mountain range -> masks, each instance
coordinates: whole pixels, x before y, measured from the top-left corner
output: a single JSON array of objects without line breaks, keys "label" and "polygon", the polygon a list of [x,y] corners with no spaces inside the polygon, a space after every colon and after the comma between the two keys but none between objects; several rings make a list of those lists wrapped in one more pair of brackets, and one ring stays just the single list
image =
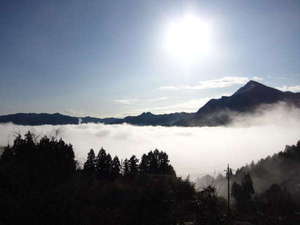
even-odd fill
[{"label": "mountain range", "polygon": [[128,123],[133,125],[174,126],[215,126],[228,124],[231,120],[230,113],[250,113],[255,111],[259,106],[267,104],[273,104],[283,102],[296,107],[300,107],[300,93],[284,92],[274,88],[266,86],[256,81],[250,81],[230,96],[223,96],[218,99],[211,99],[195,113],[191,113],[179,112],[167,114],[153,114],[150,112],[145,112],[137,116],[128,116],[124,118],[109,118],[81,117],[74,117],[57,113],[53,114],[43,113],[21,113],[5,115],[0,116],[0,123],[8,123],[10,122],[19,125],[60,125],[84,123],[93,123],[116,124]]}]

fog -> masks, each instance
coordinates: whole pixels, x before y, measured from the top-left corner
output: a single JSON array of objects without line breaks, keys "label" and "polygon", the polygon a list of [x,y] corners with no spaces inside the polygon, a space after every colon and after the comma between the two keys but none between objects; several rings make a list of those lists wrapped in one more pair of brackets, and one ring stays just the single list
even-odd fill
[{"label": "fog", "polygon": [[18,133],[23,134],[29,130],[35,133],[39,138],[45,135],[60,138],[73,145],[77,161],[82,163],[86,158],[87,152],[92,148],[97,151],[102,147],[108,151],[111,155],[117,155],[122,159],[129,157],[134,154],[138,157],[147,152],[156,148],[163,151],[167,152],[174,167],[178,175],[183,176],[191,175],[191,177],[200,176],[208,173],[214,175],[225,170],[228,162],[232,168],[237,168],[251,162],[280,151],[284,149],[285,145],[295,144],[300,138],[300,113],[299,109],[290,108],[280,104],[272,107],[262,108],[254,115],[240,116],[235,116],[235,120],[231,126],[223,127],[172,127],[134,126],[126,124],[118,125],[88,124],[54,126],[50,125],[38,126],[22,126],[11,124],[0,124],[0,146],[4,146],[12,143],[14,138]]}]

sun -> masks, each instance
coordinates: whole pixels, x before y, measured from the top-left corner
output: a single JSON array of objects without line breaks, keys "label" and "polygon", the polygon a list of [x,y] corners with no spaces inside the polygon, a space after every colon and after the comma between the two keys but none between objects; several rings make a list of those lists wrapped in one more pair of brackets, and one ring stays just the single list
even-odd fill
[{"label": "sun", "polygon": [[170,55],[185,62],[192,62],[196,61],[202,57],[204,57],[209,54],[212,46],[212,36],[211,25],[207,22],[194,15],[185,15],[183,17],[173,21],[167,25],[164,44],[167,51]]}]

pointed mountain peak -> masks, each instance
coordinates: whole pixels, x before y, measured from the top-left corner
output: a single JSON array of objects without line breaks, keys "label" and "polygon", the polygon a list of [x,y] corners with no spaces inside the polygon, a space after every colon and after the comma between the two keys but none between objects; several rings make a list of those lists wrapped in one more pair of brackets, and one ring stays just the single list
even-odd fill
[{"label": "pointed mountain peak", "polygon": [[254,91],[257,91],[258,89],[262,90],[264,90],[262,89],[267,90],[279,93],[280,91],[276,89],[266,86],[256,81],[252,80],[249,81],[242,87],[236,91],[233,95],[237,95],[246,93]]},{"label": "pointed mountain peak", "polygon": [[245,86],[266,86],[256,81],[252,80],[251,80],[247,82]]},{"label": "pointed mountain peak", "polygon": [[263,84],[253,80],[251,80],[247,82],[242,88],[248,88],[263,87],[268,87]]}]

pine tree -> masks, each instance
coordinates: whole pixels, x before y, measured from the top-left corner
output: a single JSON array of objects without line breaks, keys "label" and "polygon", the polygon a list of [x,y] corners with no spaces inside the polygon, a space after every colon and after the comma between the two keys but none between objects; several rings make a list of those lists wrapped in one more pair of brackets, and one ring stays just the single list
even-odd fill
[{"label": "pine tree", "polygon": [[108,153],[106,156],[104,167],[104,169],[103,174],[105,178],[111,178],[112,172],[112,158],[110,154]]},{"label": "pine tree", "polygon": [[232,196],[235,198],[236,202],[237,209],[243,212],[246,212],[251,209],[252,205],[251,207],[252,196],[255,192],[253,187],[253,183],[250,174],[249,175],[248,173],[244,175],[242,179],[241,185],[235,182],[233,183],[232,188]]},{"label": "pine tree", "polygon": [[156,153],[156,151],[152,152],[152,151],[148,153],[149,163],[149,173],[153,174],[157,174],[158,166],[158,162],[156,156],[157,151]]},{"label": "pine tree", "polygon": [[118,157],[116,155],[113,159],[112,163],[111,174],[112,179],[115,179],[120,176],[121,169],[121,165]]},{"label": "pine tree", "polygon": [[141,161],[139,165],[139,171],[141,175],[145,175],[145,174],[149,173],[149,163],[148,156],[146,154],[142,154],[144,155],[142,156]]},{"label": "pine tree", "polygon": [[168,169],[169,171],[169,162],[168,155],[166,153],[162,152],[160,152],[159,155],[159,173],[162,174],[167,174],[169,173]]},{"label": "pine tree", "polygon": [[246,196],[247,200],[251,200],[252,196],[255,192],[253,186],[253,184],[252,179],[249,173],[248,173],[243,177],[242,181],[242,185],[243,191],[245,194],[245,198]]},{"label": "pine tree", "polygon": [[129,167],[129,163],[128,159],[125,159],[123,163],[123,168],[122,169],[123,171],[122,172],[124,177],[130,176],[129,175],[129,170],[130,172]]},{"label": "pine tree", "polygon": [[3,161],[3,162],[7,162],[13,159],[14,157],[14,153],[12,148],[8,145],[8,146],[4,148],[2,155],[0,157],[0,162]]},{"label": "pine tree", "polygon": [[106,151],[102,148],[101,148],[97,156],[96,161],[96,172],[98,177],[100,178],[104,178],[105,176],[106,159],[107,155],[106,156]]},{"label": "pine tree", "polygon": [[87,160],[84,164],[84,172],[89,175],[94,174],[96,171],[96,159],[95,154],[93,149],[92,148],[88,154]]},{"label": "pine tree", "polygon": [[129,176],[134,177],[138,175],[138,160],[134,154],[129,160]]}]

